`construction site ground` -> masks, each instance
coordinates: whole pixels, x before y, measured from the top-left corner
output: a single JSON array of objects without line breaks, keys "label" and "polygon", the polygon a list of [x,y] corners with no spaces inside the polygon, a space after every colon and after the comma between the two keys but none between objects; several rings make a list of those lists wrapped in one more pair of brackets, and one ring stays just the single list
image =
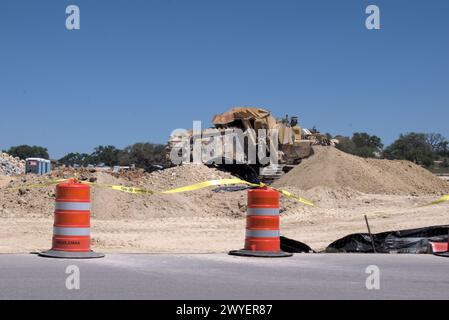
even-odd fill
[{"label": "construction site ground", "polygon": [[[57,169],[48,176],[19,175],[10,177],[0,176],[0,253],[28,253],[49,249],[51,243],[55,195],[54,186],[38,187],[26,187],[31,184],[45,183],[57,179],[74,177],[103,184],[110,184],[148,188],[157,192],[151,195],[129,194],[93,186],[92,197],[92,242],[95,250],[111,253],[223,253],[243,247],[245,232],[246,202],[246,191],[224,192],[211,188],[188,193],[169,195],[158,193],[165,190],[214,179],[231,178],[230,174],[200,165],[187,165],[152,173],[137,171],[116,173],[85,169]],[[449,223],[449,203],[432,206],[422,206],[445,194],[449,194],[449,184],[419,166],[403,161],[367,160],[345,154],[333,148],[316,148],[315,154],[279,181],[275,185],[315,202],[316,207],[309,207],[294,200],[281,198],[281,234],[287,237],[306,243],[319,252],[332,242],[348,234],[366,232],[364,215],[368,215],[373,233]]]}]

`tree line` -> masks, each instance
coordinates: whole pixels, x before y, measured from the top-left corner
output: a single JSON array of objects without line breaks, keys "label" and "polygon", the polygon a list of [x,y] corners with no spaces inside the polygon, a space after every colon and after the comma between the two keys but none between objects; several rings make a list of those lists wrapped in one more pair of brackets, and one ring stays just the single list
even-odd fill
[{"label": "tree line", "polygon": [[[103,165],[112,167],[117,165],[124,166],[134,165],[138,168],[144,169],[148,171],[153,171],[157,165],[167,165],[165,157],[165,146],[160,144],[146,143],[137,143],[123,149],[119,149],[111,145],[96,147],[93,152],[89,154],[85,153],[69,153],[57,161],[59,164],[69,166],[79,166],[84,167],[90,165],[98,166]],[[8,150],[4,151],[12,156],[24,159],[34,157],[49,159],[48,149],[42,147],[22,145],[13,147]]]},{"label": "tree line", "polygon": [[[443,135],[436,133],[413,133],[402,134],[389,146],[385,147],[380,137],[363,132],[356,132],[351,137],[339,135],[335,136],[327,134],[329,139],[335,139],[339,140],[337,148],[344,152],[366,158],[381,158],[393,160],[407,160],[429,168],[437,161],[441,162],[441,167],[449,168],[449,142]],[[96,147],[91,154],[83,153],[70,153],[58,160],[59,163],[68,166],[78,166],[97,165],[114,166],[118,165],[123,166],[136,165],[136,167],[151,171],[158,165],[169,166],[165,154],[165,146],[160,144],[146,143],[136,143],[121,150],[111,145]],[[31,157],[49,158],[48,150],[44,147],[23,145],[12,147],[4,152],[16,157],[24,159]]]},{"label": "tree line", "polygon": [[367,158],[382,158],[392,160],[407,160],[429,168],[434,165],[435,161],[441,161],[441,167],[449,168],[449,141],[442,135],[438,133],[418,133],[413,132],[405,134],[401,134],[397,140],[385,148],[381,139],[377,136],[366,133],[354,133],[352,137],[342,136],[333,137],[339,141],[337,148],[347,153]]},{"label": "tree line", "polygon": [[95,148],[93,153],[89,154],[81,153],[70,153],[58,160],[58,162],[67,166],[72,166],[103,165],[112,167],[117,165],[122,166],[127,166],[134,165],[147,171],[152,171],[159,165],[166,166],[165,151],[165,145],[146,143],[137,143],[123,149],[119,149],[111,145],[103,146],[99,146]]}]

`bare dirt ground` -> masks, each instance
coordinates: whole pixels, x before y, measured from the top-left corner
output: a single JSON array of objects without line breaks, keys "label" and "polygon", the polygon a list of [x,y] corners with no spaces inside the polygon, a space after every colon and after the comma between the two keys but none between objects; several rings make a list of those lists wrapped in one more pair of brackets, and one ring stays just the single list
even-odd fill
[{"label": "bare dirt ground", "polygon": [[[373,232],[379,232],[443,224],[449,224],[449,204],[441,204],[437,206],[420,208],[416,206],[435,199],[431,197],[416,197],[412,198],[400,196],[364,195],[348,201],[335,201],[336,208],[321,207],[317,208],[305,208],[300,205],[283,213],[282,222],[282,234],[287,237],[305,242],[316,250],[321,250],[333,241],[351,233],[366,232],[366,228],[363,215],[368,214]],[[224,252],[242,247],[244,239],[245,217],[189,216],[149,217],[109,219],[96,218],[92,220],[93,232],[93,246],[98,250],[109,252],[174,252],[178,253],[209,252]],[[0,253],[22,253],[46,249],[50,247],[53,218],[31,213],[20,218],[2,215],[0,227]]]},{"label": "bare dirt ground", "polygon": [[[243,247],[245,232],[246,191],[230,192],[218,192],[212,188],[189,193],[172,195],[135,195],[94,187],[92,193],[92,239],[94,250],[106,252],[205,253],[225,252]],[[449,203],[426,207],[420,207],[449,192],[449,184],[443,183],[419,168],[409,167],[408,162],[398,165],[397,175],[402,176],[402,167],[411,168],[416,181],[424,178],[425,183],[401,184],[402,188],[394,189],[384,185],[377,194],[363,192],[349,187],[337,177],[330,186],[323,185],[298,186],[296,177],[289,175],[288,180],[296,183],[281,182],[283,188],[316,202],[317,207],[308,207],[291,199],[281,198],[282,234],[287,237],[304,242],[316,250],[324,249],[330,243],[351,233],[367,232],[363,215],[368,215],[373,233],[443,224],[449,224]],[[23,176],[0,178],[0,253],[24,253],[49,249],[51,245],[54,198],[54,186],[38,188],[23,187],[30,184],[46,182],[52,179],[68,178],[73,176],[101,183],[143,187],[159,191],[212,179],[229,178],[229,174],[202,166],[189,165],[150,174],[138,171],[120,174],[67,169],[57,170],[47,177]],[[389,183],[395,184],[394,170],[388,162]],[[316,161],[325,167],[331,165],[328,161]],[[369,182],[364,181],[363,186],[370,189]],[[311,157],[307,165],[312,167]],[[301,171],[297,175],[308,174]]]}]

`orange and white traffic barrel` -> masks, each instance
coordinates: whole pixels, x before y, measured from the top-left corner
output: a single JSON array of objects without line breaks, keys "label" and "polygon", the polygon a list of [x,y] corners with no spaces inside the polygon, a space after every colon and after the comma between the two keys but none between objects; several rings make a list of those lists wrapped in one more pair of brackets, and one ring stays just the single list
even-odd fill
[{"label": "orange and white traffic barrel", "polygon": [[78,183],[77,179],[71,179],[67,182],[61,183],[56,186],[55,216],[54,220],[52,249],[39,254],[45,257],[76,259],[101,258],[105,255],[96,253],[91,250],[91,228],[90,221],[91,209],[90,186],[86,184]]},{"label": "orange and white traffic barrel", "polygon": [[280,234],[280,221],[279,198],[279,192],[267,187],[248,190],[248,197],[247,222],[246,233],[245,248],[241,250],[231,251],[229,255],[259,257],[289,257],[293,254],[281,251]]}]

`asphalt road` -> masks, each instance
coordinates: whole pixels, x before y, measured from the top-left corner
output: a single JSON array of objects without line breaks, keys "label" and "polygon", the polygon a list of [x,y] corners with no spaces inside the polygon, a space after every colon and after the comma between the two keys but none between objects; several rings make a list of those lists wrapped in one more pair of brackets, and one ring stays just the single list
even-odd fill
[{"label": "asphalt road", "polygon": [[[449,258],[442,258],[429,255],[317,255],[298,254],[291,258],[269,259],[232,257],[224,254],[202,255],[132,254],[112,254],[101,260],[64,260],[41,258],[35,255],[0,255],[0,299],[168,299],[191,300],[228,299],[236,300],[255,299],[277,300],[282,299],[449,299]],[[368,290],[366,286],[367,275],[366,270],[369,265],[378,266],[380,290]],[[67,267],[73,265],[79,268],[80,290],[67,290],[66,279],[74,274],[66,274]]]}]

